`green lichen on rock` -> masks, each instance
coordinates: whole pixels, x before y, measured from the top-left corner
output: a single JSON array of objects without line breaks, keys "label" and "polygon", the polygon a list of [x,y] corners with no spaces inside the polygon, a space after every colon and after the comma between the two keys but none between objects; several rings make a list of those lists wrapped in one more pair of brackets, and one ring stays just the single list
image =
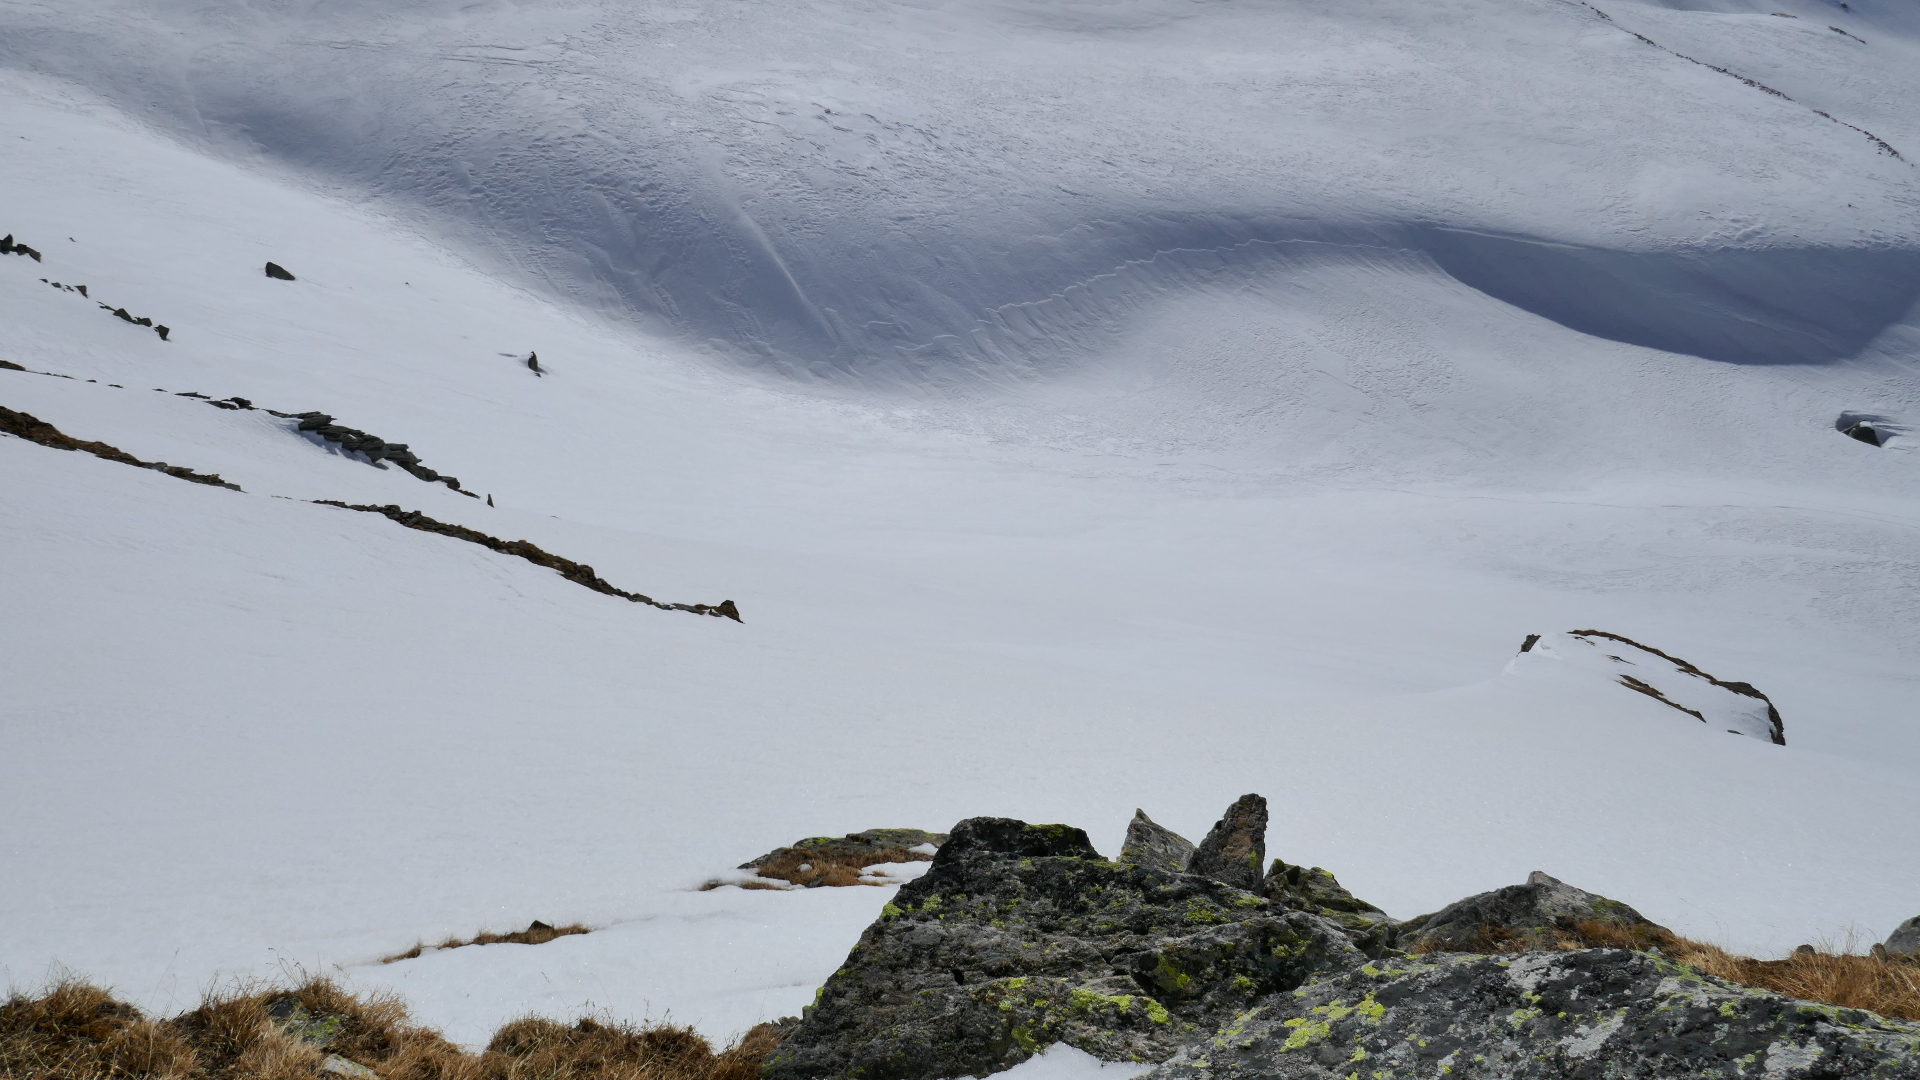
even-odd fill
[{"label": "green lichen on rock", "polygon": [[1064,1042],[1106,1060],[1164,1061],[1185,1043],[1206,1038],[1263,997],[1365,960],[1338,928],[1313,915],[1290,912],[1214,879],[1101,860],[1080,830],[1000,819],[971,819],[957,826],[926,875],[902,887],[892,907],[900,912],[869,925],[846,964],[828,980],[819,1003],[787,1036],[765,1069],[766,1080],[924,1080],[998,1072],[1055,1042]]}]

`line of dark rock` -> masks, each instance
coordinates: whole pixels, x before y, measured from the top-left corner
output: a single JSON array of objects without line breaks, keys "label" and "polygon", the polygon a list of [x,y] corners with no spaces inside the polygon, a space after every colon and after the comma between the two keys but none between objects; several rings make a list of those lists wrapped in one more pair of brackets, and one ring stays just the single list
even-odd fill
[{"label": "line of dark rock", "polygon": [[[1624,643],[1667,660],[1686,673],[1701,678],[1714,685],[1739,695],[1756,699],[1767,704],[1772,743],[1785,745],[1783,720],[1769,697],[1747,682],[1720,680],[1689,662],[1621,635],[1599,630],[1589,629],[1569,631],[1572,637],[1600,637]],[[1664,696],[1655,691],[1652,695],[1681,710],[1699,717],[1698,713],[1667,700]]]},{"label": "line of dark rock", "polygon": [[552,569],[568,580],[594,591],[665,610],[676,610],[742,621],[734,601],[726,600],[716,605],[661,602],[647,596],[619,589],[598,576],[592,567],[553,555],[525,540],[506,541],[466,527],[443,522],[393,504],[382,505],[350,504],[333,500],[313,500],[317,503],[361,512],[378,513],[405,527],[447,536],[483,546],[497,552],[516,556],[538,565]]},{"label": "line of dark rock", "polygon": [[201,474],[186,468],[161,462],[146,462],[103,442],[77,440],[59,431],[56,427],[28,414],[0,406],[0,430],[35,443],[55,449],[83,451],[107,460],[161,472],[188,481],[240,491],[240,486],[225,481],[216,474]]},{"label": "line of dark rock", "polygon": [[[1641,41],[1671,55],[1735,79],[1753,88],[1796,104],[1802,104],[1783,92],[1723,67],[1705,62],[1662,45],[1647,36],[1620,26],[1607,14],[1591,4],[1581,0],[1582,4],[1604,20]],[[1869,140],[1882,152],[1901,162],[1908,162],[1892,145],[1865,129],[1839,119],[1824,111],[1810,106],[1804,106],[1816,115],[1859,133]],[[1829,27],[1837,32],[1847,33],[1836,27]]]}]

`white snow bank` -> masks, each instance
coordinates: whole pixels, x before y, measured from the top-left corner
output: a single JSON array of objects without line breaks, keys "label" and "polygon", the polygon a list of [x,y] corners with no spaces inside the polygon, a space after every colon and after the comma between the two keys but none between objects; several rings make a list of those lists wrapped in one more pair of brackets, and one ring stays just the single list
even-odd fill
[{"label": "white snow bank", "polygon": [[1081,1050],[1062,1043],[1055,1043],[1010,1069],[994,1075],[1022,1080],[1127,1080],[1151,1070],[1152,1065],[1128,1062],[1105,1062]]}]

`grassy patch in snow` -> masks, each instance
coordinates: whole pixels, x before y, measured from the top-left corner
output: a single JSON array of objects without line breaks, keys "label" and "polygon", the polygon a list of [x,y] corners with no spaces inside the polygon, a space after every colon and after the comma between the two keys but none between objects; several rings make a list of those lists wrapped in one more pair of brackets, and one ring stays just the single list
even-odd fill
[{"label": "grassy patch in snow", "polygon": [[[535,920],[525,930],[502,934],[482,932],[469,939],[448,938],[432,948],[442,950],[475,945],[487,945],[503,943],[526,944],[543,944],[560,937],[591,933],[590,928],[576,923],[557,927]],[[405,952],[382,958],[380,962],[384,964],[418,957],[430,947],[421,942]]]},{"label": "grassy patch in snow", "polygon": [[152,1020],[100,988],[70,978],[33,997],[16,993],[0,1007],[0,1075],[15,1080],[356,1080],[753,1080],[782,1037],[774,1025],[760,1025],[720,1053],[691,1028],[582,1019],[571,1023],[526,1017],[501,1027],[482,1054],[469,1054],[431,1030],[412,1024],[403,1005],[391,995],[354,996],[327,979],[311,979],[295,988],[245,987],[209,995],[197,1009],[169,1020]]}]

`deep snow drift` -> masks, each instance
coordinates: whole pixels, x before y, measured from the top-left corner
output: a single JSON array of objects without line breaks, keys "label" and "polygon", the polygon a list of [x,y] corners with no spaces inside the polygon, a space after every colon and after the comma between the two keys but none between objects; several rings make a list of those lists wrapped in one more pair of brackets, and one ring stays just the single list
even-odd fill
[{"label": "deep snow drift", "polygon": [[[139,457],[222,474],[239,493],[0,437],[0,656],[1,978],[30,985],[59,962],[166,1010],[217,978],[299,963],[401,988],[423,1018],[470,1042],[521,1010],[671,1014],[719,1036],[804,1005],[890,890],[693,891],[719,871],[797,837],[998,814],[1087,824],[1111,854],[1135,806],[1191,836],[1245,790],[1273,799],[1272,855],[1331,868],[1359,895],[1404,918],[1544,869],[1687,934],[1764,952],[1855,929],[1874,940],[1915,911],[1916,593],[1920,491],[1908,436],[1875,448],[1835,429],[1842,414],[1915,422],[1920,173],[1845,124],[1920,155],[1920,28],[1894,4],[1697,10],[1629,3],[1295,5],[1192,3],[866,5],[383,5],[269,12],[243,4],[0,5],[0,223],[45,259],[0,256],[0,359],[72,380],[0,369],[0,403]],[[1522,640],[1580,628],[1612,630],[1769,695],[1788,745],[1733,736]],[[308,500],[400,505],[589,564],[614,585],[671,601],[737,601],[745,624],[629,605],[518,559]],[[262,411],[216,409],[182,391],[329,416],[410,448],[496,505],[360,461]],[[603,927],[544,945],[463,948],[379,966],[414,943],[538,919]],[[169,341],[99,310],[96,299],[169,325]]]}]

